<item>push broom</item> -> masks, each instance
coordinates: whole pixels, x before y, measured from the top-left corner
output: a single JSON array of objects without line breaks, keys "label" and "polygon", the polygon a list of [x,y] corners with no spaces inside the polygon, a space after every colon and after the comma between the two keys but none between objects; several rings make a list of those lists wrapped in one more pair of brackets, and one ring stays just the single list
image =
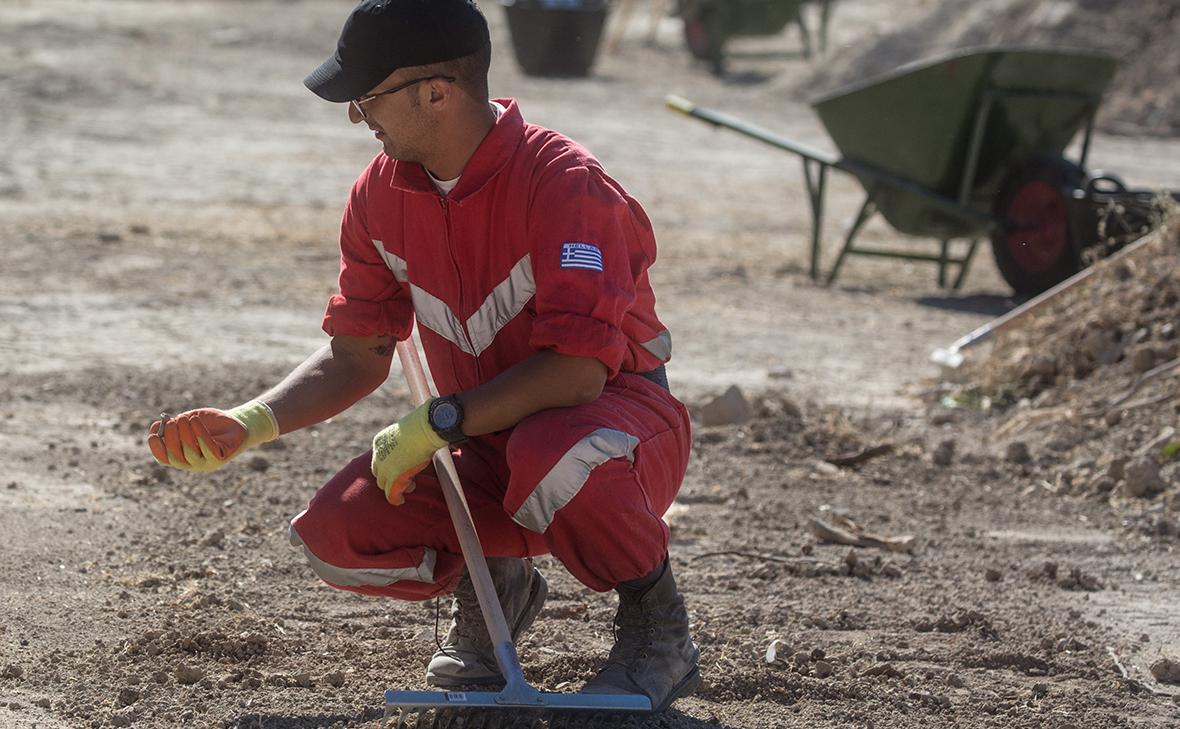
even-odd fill
[{"label": "push broom", "polygon": [[[496,660],[506,682],[502,691],[409,691],[389,690],[385,691],[386,719],[397,717],[396,727],[444,727],[452,723],[468,725],[472,715],[494,714],[496,724],[507,718],[514,725],[535,726],[571,714],[583,717],[594,714],[651,713],[652,705],[646,696],[631,694],[569,694],[538,691],[524,679],[515,645],[499,602],[449,448],[443,447],[434,454],[433,461],[446,502],[494,649]],[[397,344],[396,348],[415,407],[432,397],[413,339],[409,338]]]}]

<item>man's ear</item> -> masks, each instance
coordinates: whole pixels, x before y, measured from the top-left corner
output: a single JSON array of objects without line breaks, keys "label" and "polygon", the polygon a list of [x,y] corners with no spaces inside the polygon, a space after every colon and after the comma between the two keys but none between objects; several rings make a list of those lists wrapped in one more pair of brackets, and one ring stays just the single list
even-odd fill
[{"label": "man's ear", "polygon": [[429,85],[430,94],[429,103],[434,106],[440,106],[445,105],[453,94],[454,88],[453,82],[445,82],[431,81]]}]

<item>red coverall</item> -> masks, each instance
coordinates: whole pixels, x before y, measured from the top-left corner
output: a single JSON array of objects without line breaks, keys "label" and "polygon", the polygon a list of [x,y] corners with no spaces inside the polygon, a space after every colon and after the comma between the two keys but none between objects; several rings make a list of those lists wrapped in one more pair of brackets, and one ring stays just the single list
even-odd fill
[{"label": "red coverall", "polygon": [[[656,316],[647,271],[657,253],[647,215],[584,148],[553,131],[525,123],[514,101],[498,100],[506,108],[466,166],[456,187],[443,198],[419,164],[398,162],[379,154],[355,183],[342,221],[340,291],[328,303],[323,328],[330,335],[392,335],[405,340],[415,316],[432,376],[440,395],[476,387],[543,349],[600,360],[610,371],[601,397],[585,405],[540,411],[506,431],[471,438],[459,445],[455,460],[487,556],[529,556],[551,552],[580,581],[599,592],[647,574],[661,562],[667,550],[668,529],[661,518],[679,490],[690,451],[690,423],[685,407],[660,386],[637,374],[660,367],[670,356],[670,336]],[[332,586],[370,594],[422,600],[454,590],[465,566],[432,465],[415,477],[417,487],[400,507],[387,504],[370,471],[370,454],[365,452],[321,488],[291,526],[291,543],[302,547],[315,572]]]}]

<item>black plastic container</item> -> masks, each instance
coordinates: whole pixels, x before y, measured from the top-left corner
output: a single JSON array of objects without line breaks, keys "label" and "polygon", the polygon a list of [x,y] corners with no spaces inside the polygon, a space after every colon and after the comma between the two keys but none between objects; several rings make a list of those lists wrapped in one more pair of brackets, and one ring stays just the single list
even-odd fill
[{"label": "black plastic container", "polygon": [[506,12],[514,53],[519,65],[526,75],[571,77],[588,75],[595,59],[609,7],[604,0],[499,0]]}]

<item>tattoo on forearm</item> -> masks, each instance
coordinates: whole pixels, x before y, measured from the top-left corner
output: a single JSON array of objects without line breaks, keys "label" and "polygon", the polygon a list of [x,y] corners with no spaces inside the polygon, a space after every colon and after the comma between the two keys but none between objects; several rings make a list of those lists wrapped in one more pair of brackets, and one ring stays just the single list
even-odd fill
[{"label": "tattoo on forearm", "polygon": [[396,345],[395,340],[392,336],[381,337],[377,345],[371,348],[371,351],[380,356],[391,356],[395,350]]}]

